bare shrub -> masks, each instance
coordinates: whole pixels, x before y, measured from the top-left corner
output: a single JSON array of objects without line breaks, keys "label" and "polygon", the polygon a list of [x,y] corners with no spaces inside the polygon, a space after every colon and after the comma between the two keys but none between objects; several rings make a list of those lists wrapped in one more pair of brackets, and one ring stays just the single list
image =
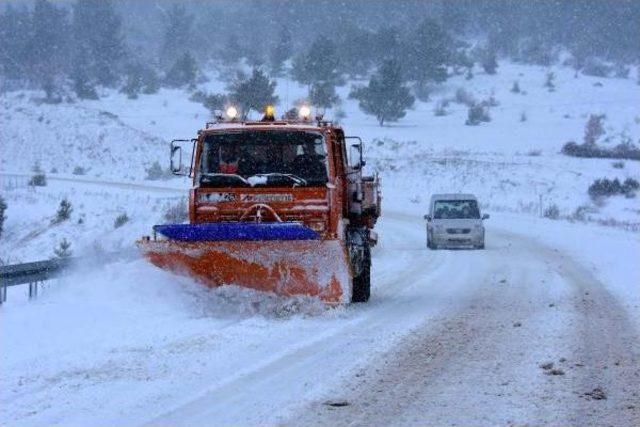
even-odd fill
[{"label": "bare shrub", "polygon": [[601,179],[597,179],[589,186],[588,193],[592,199],[596,199],[604,197],[608,197],[616,195],[624,195],[628,197],[634,197],[636,192],[640,187],[640,183],[636,180],[632,178],[628,178],[622,183],[616,178],[612,180],[606,178]]},{"label": "bare shrub", "polygon": [[626,164],[622,161],[617,161],[612,163],[612,167],[616,168],[617,169],[623,169],[625,165]]},{"label": "bare shrub", "polygon": [[608,77],[612,71],[612,67],[600,60],[595,58],[589,58],[586,62],[581,72],[586,75],[598,77]]},{"label": "bare shrub", "polygon": [[449,104],[449,100],[444,99],[437,102],[434,108],[434,115],[437,116],[444,116],[448,115],[448,113],[447,108]]},{"label": "bare shrub", "polygon": [[75,175],[84,175],[88,172],[87,171],[84,167],[80,166],[76,166],[73,171],[72,173]]},{"label": "bare shrub", "polygon": [[472,106],[468,109],[468,117],[465,124],[469,126],[476,126],[483,122],[490,122],[491,120],[488,109],[485,105],[481,104],[477,104]]},{"label": "bare shrub", "polygon": [[169,223],[180,223],[184,222],[188,219],[187,202],[186,198],[181,198],[177,203],[168,205],[165,210],[164,219]]},{"label": "bare shrub", "polygon": [[39,162],[36,162],[32,169],[33,174],[30,179],[28,183],[29,186],[46,186],[47,184],[46,176],[44,172],[41,167]]},{"label": "bare shrub", "polygon": [[126,213],[126,212],[117,216],[114,222],[114,228],[118,228],[122,226],[127,223],[130,219]]},{"label": "bare shrub", "polygon": [[469,107],[471,107],[476,104],[476,103],[475,99],[472,94],[471,94],[463,88],[458,88],[456,91],[454,100],[456,103],[463,104]]},{"label": "bare shrub", "polygon": [[157,180],[166,179],[170,177],[170,172],[167,170],[163,170],[162,166],[161,166],[157,160],[146,170],[147,175],[146,178],[148,180]]},{"label": "bare shrub", "polygon": [[555,75],[556,74],[551,71],[549,71],[546,75],[544,86],[544,87],[548,89],[549,93],[555,91],[556,86],[555,85]]},{"label": "bare shrub", "polygon": [[521,91],[518,81],[514,81],[513,85],[510,91],[513,93],[520,93]]},{"label": "bare shrub", "polygon": [[552,204],[550,205],[544,209],[543,213],[543,217],[555,220],[559,218],[560,216],[560,211],[557,205],[556,204]]},{"label": "bare shrub", "polygon": [[591,114],[586,124],[585,128],[584,143],[587,144],[595,144],[600,137],[605,134],[605,130],[603,124],[604,120],[606,116],[603,114]]}]

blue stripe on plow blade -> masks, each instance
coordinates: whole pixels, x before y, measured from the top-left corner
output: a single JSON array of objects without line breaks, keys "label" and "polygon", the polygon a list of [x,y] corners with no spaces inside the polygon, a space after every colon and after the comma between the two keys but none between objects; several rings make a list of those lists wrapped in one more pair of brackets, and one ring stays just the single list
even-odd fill
[{"label": "blue stripe on plow blade", "polygon": [[185,241],[258,241],[289,240],[310,240],[319,239],[318,233],[301,223],[293,222],[269,223],[234,222],[222,222],[218,223],[182,224],[172,224],[154,225],[153,230],[172,240]]}]

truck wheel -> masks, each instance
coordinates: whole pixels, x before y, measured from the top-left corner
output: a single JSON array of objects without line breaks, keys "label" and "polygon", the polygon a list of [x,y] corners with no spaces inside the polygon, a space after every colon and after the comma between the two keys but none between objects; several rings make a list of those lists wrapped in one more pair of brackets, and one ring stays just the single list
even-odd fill
[{"label": "truck wheel", "polygon": [[363,262],[364,264],[360,275],[353,278],[352,303],[366,302],[370,299],[370,270],[371,262],[370,247],[368,241],[365,244],[365,256]]}]

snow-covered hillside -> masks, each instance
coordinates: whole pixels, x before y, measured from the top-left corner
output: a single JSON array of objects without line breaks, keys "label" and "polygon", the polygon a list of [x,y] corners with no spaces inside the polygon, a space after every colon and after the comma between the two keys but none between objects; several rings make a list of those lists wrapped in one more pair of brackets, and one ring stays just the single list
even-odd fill
[{"label": "snow-covered hillside", "polygon": [[[588,220],[635,229],[640,225],[640,202],[616,195],[596,204],[587,195],[588,186],[597,178],[639,178],[640,168],[637,161],[625,161],[622,168],[615,168],[611,159],[578,159],[559,154],[564,143],[571,140],[581,142],[589,114],[606,114],[603,147],[619,144],[623,133],[640,145],[640,86],[630,79],[575,77],[571,68],[553,67],[556,88],[552,93],[543,85],[550,69],[503,62],[497,75],[478,74],[471,80],[456,76],[432,93],[430,102],[418,102],[399,123],[383,127],[360,111],[356,101],[348,99],[349,85],[339,88],[346,132],[364,137],[369,170],[382,174],[386,207],[399,206],[418,213],[425,211],[430,193],[466,191],[476,193],[486,209],[538,215],[551,205],[557,205],[561,216],[577,220]],[[124,95],[106,90],[102,99],[57,105],[38,104],[39,93],[25,92],[3,94],[1,115],[3,153],[0,172],[9,209],[1,258],[26,261],[50,256],[57,241],[66,236],[80,252],[100,241],[106,251],[124,246],[161,219],[167,196],[179,201],[180,193],[159,196],[153,192],[108,191],[68,181],[62,183],[51,179],[49,187],[27,188],[25,178],[7,177],[7,173],[29,174],[36,161],[50,177],[142,182],[154,161],[168,168],[168,142],[175,138],[190,138],[211,117],[201,104],[190,101],[188,92],[166,90],[129,101]],[[466,127],[467,107],[455,101],[458,89],[462,88],[477,101],[493,97],[498,105],[490,108],[491,122]],[[277,88],[281,111],[306,95],[306,87],[279,78]],[[58,227],[49,225],[59,202],[67,196],[75,208],[71,221]],[[185,189],[188,183],[176,178],[149,184]],[[200,88],[209,91],[222,91],[225,84],[213,77]],[[450,100],[446,116],[434,115],[435,104],[444,99]],[[126,211],[131,221],[115,231],[113,225],[116,216]],[[72,175],[77,166],[86,169],[86,176]],[[510,92],[515,80],[519,83],[521,93]],[[74,225],[82,217],[85,224]]]}]

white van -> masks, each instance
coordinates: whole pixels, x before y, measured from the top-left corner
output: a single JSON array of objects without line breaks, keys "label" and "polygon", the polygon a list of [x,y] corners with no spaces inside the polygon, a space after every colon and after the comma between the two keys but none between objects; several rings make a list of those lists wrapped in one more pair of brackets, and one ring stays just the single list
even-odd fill
[{"label": "white van", "polygon": [[424,216],[427,221],[427,248],[436,249],[443,247],[472,247],[478,249],[485,249],[485,229],[482,220],[489,219],[489,214],[481,215],[476,197],[471,194],[436,194],[431,197],[429,208],[429,213]]}]

